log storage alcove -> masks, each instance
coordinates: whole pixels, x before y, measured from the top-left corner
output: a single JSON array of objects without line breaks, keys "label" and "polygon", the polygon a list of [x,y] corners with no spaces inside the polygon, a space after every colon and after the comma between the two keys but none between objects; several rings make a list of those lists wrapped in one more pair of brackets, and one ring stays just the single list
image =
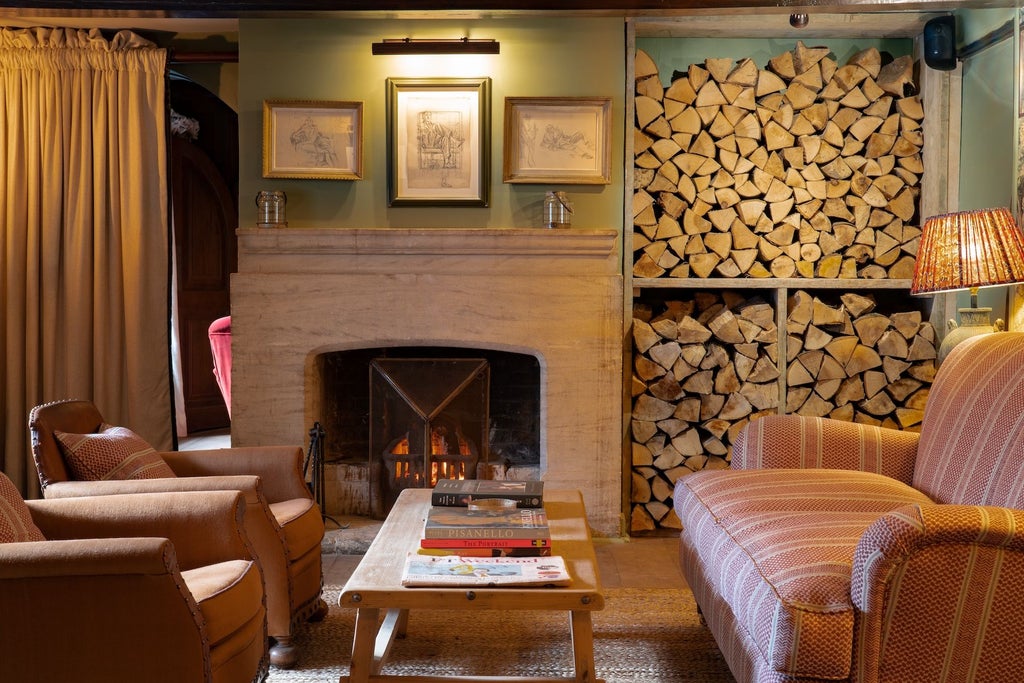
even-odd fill
[{"label": "log storage alcove", "polygon": [[925,180],[927,110],[918,77],[923,66],[910,55],[894,56],[868,44],[839,59],[829,47],[794,40],[791,47],[764,60],[710,55],[662,74],[656,61],[642,49],[635,49],[631,194],[632,292],[631,461],[630,532],[643,533],[680,527],[670,503],[676,480],[702,468],[728,468],[732,442],[746,423],[765,414],[796,413],[916,430],[934,373],[938,336],[934,321],[943,317],[929,299],[910,298],[909,291],[924,216],[936,213],[945,202]]}]

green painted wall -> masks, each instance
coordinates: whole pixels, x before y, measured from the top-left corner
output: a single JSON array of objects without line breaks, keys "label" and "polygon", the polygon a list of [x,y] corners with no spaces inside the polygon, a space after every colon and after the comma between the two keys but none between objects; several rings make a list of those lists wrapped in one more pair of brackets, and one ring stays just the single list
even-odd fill
[{"label": "green painted wall", "polygon": [[[284,190],[288,195],[287,216],[291,227],[533,227],[539,225],[543,196],[550,189],[566,190],[575,206],[574,228],[621,228],[623,212],[623,123],[625,70],[625,28],[622,18],[575,18],[567,19],[425,20],[297,20],[243,19],[239,24],[240,225],[255,225],[254,197],[259,190]],[[491,153],[491,199],[489,207],[388,207],[386,151],[385,80],[389,77],[490,77],[492,81],[490,149]],[[612,183],[599,186],[510,185],[502,182],[504,97],[612,96]],[[359,100],[364,102],[363,181],[286,180],[262,178],[262,101],[267,99]],[[452,56],[372,56],[370,44],[385,38],[463,37],[499,39],[500,55]]]},{"label": "green painted wall", "polygon": [[[1017,72],[1014,59],[1014,38],[1007,38],[976,53],[962,62],[962,99],[959,210],[1006,206],[1013,211],[1016,167],[1016,149],[1013,143],[1017,120],[1017,109],[1015,105],[1015,80]],[[1015,16],[1015,10],[990,10],[961,13],[958,17],[963,44],[978,40]],[[1006,318],[1008,287],[992,287],[979,290],[979,306],[993,308],[993,318]],[[970,306],[969,294],[962,292],[957,295],[957,307]]]}]

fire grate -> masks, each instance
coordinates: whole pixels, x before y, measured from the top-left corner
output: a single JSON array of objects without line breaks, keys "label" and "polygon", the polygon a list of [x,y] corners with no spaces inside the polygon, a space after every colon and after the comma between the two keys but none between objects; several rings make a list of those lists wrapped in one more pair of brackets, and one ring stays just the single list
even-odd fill
[{"label": "fire grate", "polygon": [[432,487],[441,479],[478,478],[478,468],[488,462],[489,363],[484,359],[434,358],[376,358],[370,364],[370,502],[373,515],[383,519],[403,489]]}]

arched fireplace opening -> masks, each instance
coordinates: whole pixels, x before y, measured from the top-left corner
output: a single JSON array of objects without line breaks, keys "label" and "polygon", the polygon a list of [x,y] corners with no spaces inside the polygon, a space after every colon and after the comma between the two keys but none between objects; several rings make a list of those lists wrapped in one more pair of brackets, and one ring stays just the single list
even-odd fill
[{"label": "arched fireplace opening", "polygon": [[364,514],[382,518],[403,488],[431,486],[440,478],[539,479],[541,457],[541,376],[539,360],[532,355],[486,349],[453,347],[411,346],[370,348],[330,352],[318,356],[315,365],[319,379],[319,421],[325,432],[324,449],[327,512],[334,514]]}]

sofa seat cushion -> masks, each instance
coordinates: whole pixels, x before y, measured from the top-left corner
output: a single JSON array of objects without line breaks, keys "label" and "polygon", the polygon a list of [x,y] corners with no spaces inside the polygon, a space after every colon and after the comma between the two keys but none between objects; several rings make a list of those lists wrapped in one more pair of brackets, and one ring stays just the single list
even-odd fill
[{"label": "sofa seat cushion", "polygon": [[905,484],[878,474],[840,470],[769,469],[708,471],[692,474],[677,482],[674,505],[683,525],[682,542],[690,545],[705,567],[708,580],[733,612],[735,619],[772,670],[781,674],[825,678],[848,678],[852,659],[854,617],[850,586],[853,553],[862,534],[880,515],[909,503],[929,503],[927,497]]},{"label": "sofa seat cushion", "polygon": [[264,618],[263,605],[263,580],[255,561],[241,560],[231,560],[188,570],[182,571],[182,577],[199,606],[205,620],[211,648],[237,640],[236,634],[250,632],[254,621],[259,622]]}]

